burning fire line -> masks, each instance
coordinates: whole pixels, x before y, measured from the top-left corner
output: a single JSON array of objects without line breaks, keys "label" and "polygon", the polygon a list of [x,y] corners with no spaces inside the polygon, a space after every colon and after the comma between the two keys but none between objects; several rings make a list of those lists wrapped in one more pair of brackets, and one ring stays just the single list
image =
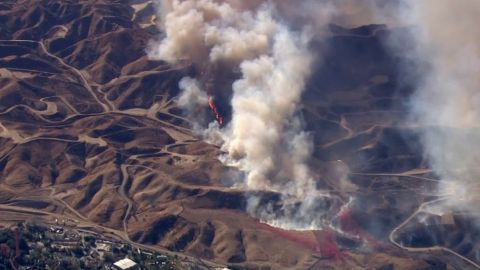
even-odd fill
[{"label": "burning fire line", "polygon": [[214,102],[213,97],[209,97],[209,101],[208,102],[210,109],[214,112],[215,116],[215,118],[220,125],[223,125],[224,123],[224,119],[222,115],[219,112]]},{"label": "burning fire line", "polygon": [[[307,234],[303,234],[298,232],[285,230],[262,223],[260,223],[260,227],[276,234],[286,239],[296,243],[317,253],[321,256],[322,259],[340,261],[344,261],[348,255],[342,252],[341,248],[337,242],[337,233],[329,228],[317,231],[312,231],[316,237],[313,238]],[[338,216],[340,223],[340,228],[345,232],[352,235],[357,236],[361,239],[366,241],[372,248],[378,248],[382,245],[358,224],[358,223],[348,209],[342,209]]]}]

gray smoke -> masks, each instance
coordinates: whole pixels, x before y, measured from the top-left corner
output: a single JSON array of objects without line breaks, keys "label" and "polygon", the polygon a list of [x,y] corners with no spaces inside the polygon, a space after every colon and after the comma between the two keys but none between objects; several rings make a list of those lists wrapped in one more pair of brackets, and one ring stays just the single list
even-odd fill
[{"label": "gray smoke", "polygon": [[[244,176],[237,185],[251,191],[272,191],[282,193],[283,207],[280,211],[271,205],[263,207],[258,197],[252,196],[249,206],[249,212],[277,226],[292,228],[320,228],[326,194],[315,188],[316,177],[308,165],[312,149],[312,141],[298,114],[300,99],[310,72],[312,61],[321,61],[321,53],[309,51],[309,43],[313,38],[321,39],[326,25],[331,22],[353,27],[371,23],[386,23],[392,26],[406,26],[411,29],[410,42],[391,42],[393,50],[425,67],[420,74],[415,74],[417,90],[411,99],[410,122],[419,127],[425,155],[434,171],[441,177],[439,194],[445,196],[448,207],[474,210],[471,202],[478,199],[475,191],[480,171],[480,153],[477,149],[480,145],[480,96],[477,89],[480,85],[480,31],[476,17],[480,12],[480,2],[469,0],[402,0],[307,0],[303,1],[223,0],[167,0],[158,2],[165,37],[161,41],[152,43],[149,52],[150,57],[174,63],[180,60],[188,60],[198,67],[217,65],[238,69],[239,77],[232,85],[232,118],[224,128],[213,122],[202,132],[207,139],[221,146],[226,154],[220,158],[226,165],[237,168]],[[199,78],[182,80],[179,104],[190,111],[209,102]]]},{"label": "gray smoke", "polygon": [[208,103],[208,95],[202,91],[198,81],[190,77],[184,77],[179,83],[179,87],[182,91],[182,95],[178,98],[177,102],[180,107],[188,109],[189,111],[193,111],[197,106],[206,106]]},{"label": "gray smoke", "polygon": [[480,129],[480,76],[480,29],[478,25],[478,14],[480,14],[480,2],[468,0],[451,1],[447,0],[406,0],[399,14],[398,21],[412,29],[410,49],[406,50],[399,44],[393,44],[394,48],[408,54],[408,58],[414,59],[424,67],[417,90],[411,100],[411,120],[422,129],[421,135],[425,154],[432,168],[441,178],[439,194],[445,196],[446,207],[477,211],[472,203],[478,200],[477,189],[480,173]]},{"label": "gray smoke", "polygon": [[323,226],[323,219],[333,199],[325,192],[316,188],[317,177],[308,164],[311,158],[313,146],[311,136],[304,129],[299,112],[300,101],[312,68],[312,62],[321,63],[321,51],[310,52],[309,47],[312,39],[320,40],[325,37],[328,23],[336,23],[352,27],[371,23],[378,11],[387,9],[377,4],[378,0],[313,0],[295,1],[279,0],[275,1],[259,0],[166,0],[158,3],[165,35],[162,40],[151,44],[149,53],[150,57],[175,63],[181,60],[189,60],[202,72],[197,79],[185,78],[181,84],[182,93],[179,98],[179,105],[191,112],[205,104],[208,97],[204,92],[212,93],[223,87],[205,86],[204,76],[212,76],[212,67],[238,70],[238,75],[231,87],[231,120],[223,128],[213,121],[202,132],[207,140],[220,146],[226,154],[219,159],[226,165],[238,169],[242,176],[236,186],[252,192],[273,192],[282,194],[280,206],[263,202],[255,194],[250,197],[248,208],[250,213],[271,224],[284,228],[311,229]]},{"label": "gray smoke", "polygon": [[[334,7],[331,1],[305,1],[299,4],[283,1],[230,1],[196,0],[176,1],[162,1],[160,6],[165,36],[160,42],[152,43],[149,56],[173,63],[186,58],[198,67],[227,64],[238,68],[240,76],[232,85],[232,119],[224,128],[212,122],[204,132],[207,139],[220,145],[226,154],[220,158],[226,165],[237,168],[244,176],[236,186],[255,191],[273,191],[283,194],[284,205],[280,215],[271,209],[257,204],[258,199],[253,195],[248,206],[251,213],[268,222],[284,227],[307,228],[320,226],[321,207],[325,195],[315,189],[315,180],[307,163],[313,148],[309,134],[303,130],[302,122],[298,115],[299,104],[306,81],[310,75],[312,61],[316,56],[307,48],[314,34],[321,33],[334,14]],[[180,87],[183,91],[178,100],[179,105],[190,110],[206,103],[208,98],[196,79],[187,78],[182,80]],[[289,16],[279,16],[284,11]]]}]

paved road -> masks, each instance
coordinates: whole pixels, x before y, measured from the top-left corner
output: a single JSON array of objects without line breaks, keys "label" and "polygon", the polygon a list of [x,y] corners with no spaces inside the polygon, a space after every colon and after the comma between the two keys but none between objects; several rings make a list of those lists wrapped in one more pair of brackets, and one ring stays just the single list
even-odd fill
[{"label": "paved road", "polygon": [[425,253],[443,251],[454,255],[458,257],[469,264],[477,269],[480,269],[480,265],[456,252],[452,250],[445,247],[438,246],[434,246],[425,248],[417,248],[407,247],[396,241],[395,237],[398,232],[404,227],[413,219],[414,219],[416,215],[424,211],[425,207],[439,202],[446,199],[442,198],[420,204],[422,205],[418,208],[415,212],[399,225],[394,229],[390,232],[389,239],[391,243],[400,248],[409,252],[427,252]]},{"label": "paved road", "polygon": [[128,181],[129,177],[128,170],[127,172],[128,165],[122,163],[121,168],[122,178],[122,182],[118,190],[120,196],[124,199],[127,204],[127,209],[124,216],[123,221],[123,229],[126,236],[128,237],[128,231],[127,224],[133,204],[133,201],[126,195],[125,190],[125,186]]},{"label": "paved road", "polygon": [[[53,222],[56,219],[69,219],[77,222],[75,229],[78,229],[89,232],[93,234],[99,234],[107,238],[111,238],[125,242],[136,248],[138,248],[156,252],[170,256],[176,256],[182,260],[188,261],[194,263],[200,263],[205,266],[212,268],[222,268],[226,266],[219,264],[199,259],[196,257],[190,256],[180,253],[172,252],[166,249],[137,243],[130,240],[128,236],[125,232],[106,227],[84,220],[79,220],[75,217],[51,213],[46,211],[27,208],[23,207],[4,205],[0,205],[0,214],[3,218],[2,222],[8,222],[9,220],[13,222],[18,222],[18,220],[26,220],[24,215],[28,215],[33,222],[44,219],[45,223]],[[14,218],[15,214],[19,214],[20,218]]]}]

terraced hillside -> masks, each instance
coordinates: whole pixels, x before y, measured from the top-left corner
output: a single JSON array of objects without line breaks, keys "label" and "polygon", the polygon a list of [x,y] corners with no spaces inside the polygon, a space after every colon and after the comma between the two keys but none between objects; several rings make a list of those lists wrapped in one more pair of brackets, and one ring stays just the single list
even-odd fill
[{"label": "terraced hillside", "polygon": [[[219,161],[220,147],[204,142],[192,129],[191,122],[179,108],[175,98],[179,93],[178,82],[183,76],[198,72],[188,61],[175,65],[149,60],[145,52],[149,41],[163,35],[156,25],[156,10],[152,1],[78,0],[20,0],[0,2],[0,214],[5,220],[71,218],[81,226],[143,245],[185,254],[218,264],[255,269],[446,269],[447,263],[438,262],[438,254],[415,255],[388,242],[390,233],[430,197],[420,191],[432,189],[437,181],[422,160],[418,145],[410,143],[415,136],[415,127],[403,125],[404,104],[412,89],[399,83],[394,59],[383,46],[382,41],[390,32],[383,26],[368,26],[348,30],[332,24],[325,61],[316,68],[303,99],[303,113],[307,128],[313,134],[315,145],[313,165],[321,177],[317,185],[339,195],[336,200],[328,203],[332,209],[348,202],[348,192],[355,192],[358,199],[352,203],[348,214],[336,213],[336,222],[347,234],[363,235],[364,240],[345,236],[326,237],[330,232],[313,231],[296,232],[279,230],[261,223],[246,213],[247,192],[232,187],[228,178],[230,170]],[[279,194],[260,192],[263,203],[276,203]],[[347,176],[354,189],[346,192],[342,183]],[[222,102],[219,108],[228,113],[228,102]],[[202,113],[215,118],[207,106]],[[451,264],[463,265],[462,259]]]}]

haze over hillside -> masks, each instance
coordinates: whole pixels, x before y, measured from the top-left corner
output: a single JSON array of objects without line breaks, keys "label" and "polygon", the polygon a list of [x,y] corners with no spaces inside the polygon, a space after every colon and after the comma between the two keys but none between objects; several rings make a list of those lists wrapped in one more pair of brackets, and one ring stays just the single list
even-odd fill
[{"label": "haze over hillside", "polygon": [[[415,17],[391,17],[391,8],[405,8],[397,3],[373,10],[369,0],[357,5],[350,1],[307,1],[295,8],[285,1],[182,1],[194,5],[178,8],[179,1],[117,0],[13,0],[0,2],[0,219],[3,223],[25,220],[49,223],[58,218],[72,218],[77,226],[143,246],[190,256],[212,265],[244,269],[478,269],[480,261],[476,196],[465,195],[478,189],[473,179],[478,173],[474,166],[478,156],[474,150],[478,142],[475,80],[466,79],[476,72],[474,59],[471,65],[444,66],[454,60],[463,63],[463,54],[451,55],[457,43],[440,42],[444,37],[434,30],[434,23],[449,10],[437,9],[427,12],[427,7],[406,2]],[[183,16],[202,13],[198,27],[186,24]],[[478,53],[475,38],[467,38],[472,57]],[[459,0],[458,12],[477,8]],[[436,48],[436,62],[429,59],[428,48]],[[238,33],[247,37],[260,37],[260,41],[236,39]],[[468,34],[451,27],[458,40]],[[464,30],[477,20],[470,19],[459,27]],[[444,88],[437,75],[442,76],[451,88]],[[166,25],[165,17],[179,25]],[[409,23],[422,28],[412,32]],[[457,98],[465,103],[460,111]],[[438,158],[448,152],[451,158]],[[227,45],[241,47],[231,51]],[[301,13],[310,7],[311,13]]]}]

